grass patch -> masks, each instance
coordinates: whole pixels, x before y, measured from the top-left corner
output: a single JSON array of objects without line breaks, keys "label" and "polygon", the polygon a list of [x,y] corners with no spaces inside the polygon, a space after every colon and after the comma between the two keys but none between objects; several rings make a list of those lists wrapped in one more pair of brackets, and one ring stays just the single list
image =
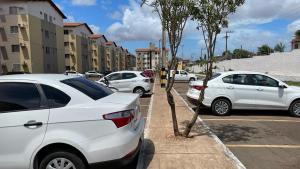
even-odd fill
[{"label": "grass patch", "polygon": [[300,88],[300,82],[298,82],[286,81],[285,83],[289,84],[287,85],[295,86],[299,86]]}]

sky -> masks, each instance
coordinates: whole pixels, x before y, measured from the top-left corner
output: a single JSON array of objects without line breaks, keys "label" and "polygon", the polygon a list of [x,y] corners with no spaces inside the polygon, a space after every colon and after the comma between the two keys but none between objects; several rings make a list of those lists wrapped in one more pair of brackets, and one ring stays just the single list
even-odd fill
[{"label": "sky", "polygon": [[[145,6],[141,7],[139,1],[141,0],[53,0],[68,18],[65,22],[84,22],[88,24],[95,33],[103,34],[110,40],[114,41],[119,45],[127,48],[130,52],[135,53],[135,48],[144,48],[148,47],[150,42],[156,43],[157,47],[161,36],[161,26],[159,18],[152,8]],[[286,51],[290,51],[291,47],[290,43],[295,31],[300,29],[300,0],[246,0],[245,4],[237,9],[236,13],[229,16],[229,27],[223,30],[218,37],[216,50],[216,54],[221,54],[225,49],[225,31],[232,31],[228,40],[228,49],[233,50],[237,48],[242,48],[253,52],[257,52],[257,47],[266,44],[273,47],[280,42],[286,44]],[[196,29],[197,23],[188,20],[184,33],[182,43],[178,55],[181,57],[194,60],[200,58],[201,49],[205,47],[201,32]]]}]

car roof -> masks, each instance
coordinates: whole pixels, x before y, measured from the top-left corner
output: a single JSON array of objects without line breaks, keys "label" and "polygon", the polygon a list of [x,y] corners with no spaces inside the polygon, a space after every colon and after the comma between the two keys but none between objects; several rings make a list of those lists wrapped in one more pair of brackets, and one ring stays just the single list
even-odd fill
[{"label": "car roof", "polygon": [[240,74],[260,74],[267,75],[264,73],[252,71],[228,71],[226,72],[218,72],[216,73],[220,73],[223,75]]},{"label": "car roof", "polygon": [[72,78],[76,78],[75,77],[62,74],[19,74],[17,75],[8,75],[0,76],[0,81],[3,80],[7,81],[11,80],[14,81],[18,81],[18,80],[22,81],[26,80],[27,81],[31,81],[47,83],[51,84],[52,83],[56,83],[63,80]]},{"label": "car roof", "polygon": [[122,70],[124,71],[120,71],[112,72],[113,73],[143,73],[140,71],[132,71]]}]

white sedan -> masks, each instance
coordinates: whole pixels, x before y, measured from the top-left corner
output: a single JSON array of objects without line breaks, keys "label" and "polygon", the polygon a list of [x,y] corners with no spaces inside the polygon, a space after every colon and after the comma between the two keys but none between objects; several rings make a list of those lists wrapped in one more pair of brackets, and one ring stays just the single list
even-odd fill
[{"label": "white sedan", "polygon": [[109,87],[112,87],[118,89],[118,91],[123,92],[137,93],[138,94],[141,96],[151,91],[151,86],[150,79],[147,77],[144,76],[142,72],[138,71],[121,71],[117,72],[114,72],[109,74],[103,78],[98,81],[100,83],[106,82],[104,81],[107,80],[106,83]]},{"label": "white sedan", "polygon": [[244,71],[231,71],[229,72],[219,73],[215,74],[211,80],[210,79],[207,86],[203,86],[203,81],[199,81],[191,82],[187,95],[188,98],[191,103],[196,104],[201,90],[205,87],[205,96],[203,101],[203,105],[210,107],[215,115],[228,115],[231,109],[267,110],[288,110],[292,116],[300,117],[300,87],[290,86],[283,82],[269,75],[261,73]]},{"label": "white sedan", "polygon": [[122,93],[114,93],[109,89],[97,83],[93,82],[81,77],[45,74],[37,75],[12,75],[0,77],[0,133],[1,137],[0,142],[0,169],[22,169],[26,168],[33,169],[60,169],[64,168],[75,169],[102,168],[102,166],[114,167],[118,164],[125,164],[131,161],[138,154],[142,139],[144,127],[144,121],[141,116],[138,95]]}]

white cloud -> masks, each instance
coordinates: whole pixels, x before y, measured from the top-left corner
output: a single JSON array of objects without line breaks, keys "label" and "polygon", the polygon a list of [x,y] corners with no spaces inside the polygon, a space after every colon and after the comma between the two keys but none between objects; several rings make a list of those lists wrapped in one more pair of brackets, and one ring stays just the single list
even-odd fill
[{"label": "white cloud", "polygon": [[96,4],[96,0],[71,0],[72,5],[83,6],[91,6]]},{"label": "white cloud", "polygon": [[93,25],[89,25],[89,26],[95,34],[99,34],[100,32],[100,27],[92,24]]},{"label": "white cloud", "polygon": [[276,19],[295,19],[299,17],[300,9],[300,5],[299,0],[270,0],[266,1],[260,0],[246,0],[245,4],[237,9],[236,13],[229,17],[232,22],[231,25],[233,26],[237,25],[258,24],[268,23]]},{"label": "white cloud", "polygon": [[288,31],[291,33],[293,33],[297,31],[298,30],[300,30],[300,19],[296,20],[287,26]]},{"label": "white cloud", "polygon": [[107,15],[112,19],[117,20],[121,20],[122,18],[122,13],[120,11],[116,11]]},{"label": "white cloud", "polygon": [[112,39],[117,41],[120,40],[156,40],[160,39],[161,35],[161,23],[156,13],[153,12],[153,9],[147,6],[140,7],[140,3],[139,5],[135,0],[130,0],[129,3],[130,3],[128,7],[124,9],[123,16],[121,22],[117,22],[113,24],[107,29],[108,37]]},{"label": "white cloud", "polygon": [[66,17],[67,17],[66,21],[69,22],[75,22],[75,17],[71,15],[67,15]]}]

